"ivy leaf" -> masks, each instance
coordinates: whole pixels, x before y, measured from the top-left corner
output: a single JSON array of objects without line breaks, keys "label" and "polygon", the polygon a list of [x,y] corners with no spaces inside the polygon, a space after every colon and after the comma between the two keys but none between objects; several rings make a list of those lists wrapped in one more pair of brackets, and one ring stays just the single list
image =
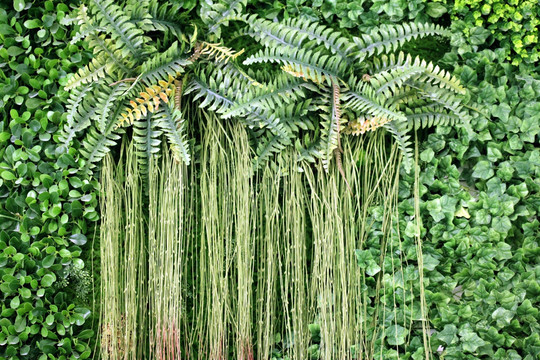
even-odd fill
[{"label": "ivy leaf", "polygon": [[494,217],[492,220],[492,226],[494,230],[499,232],[506,235],[511,228],[512,226],[510,219],[506,216],[502,216],[504,217]]},{"label": "ivy leaf", "polygon": [[456,326],[452,324],[447,324],[441,332],[437,334],[437,338],[438,338],[443,341],[448,345],[452,344],[456,339],[457,341],[457,333],[458,331]]},{"label": "ivy leaf", "polygon": [[483,161],[479,161],[474,167],[474,170],[472,174],[472,177],[486,180],[494,176],[494,171],[490,162],[485,160],[481,160]]},{"label": "ivy leaf", "polygon": [[493,107],[492,114],[494,116],[504,121],[508,121],[509,115],[511,113],[511,109],[509,105],[507,103],[503,103],[501,104]]},{"label": "ivy leaf", "polygon": [[366,274],[370,276],[373,276],[380,272],[381,268],[374,260],[370,260],[368,263],[368,265],[366,268]]},{"label": "ivy leaf", "polygon": [[469,40],[472,45],[480,45],[484,44],[487,38],[491,35],[490,31],[481,27],[473,27],[470,31],[470,38]]},{"label": "ivy leaf", "polygon": [[461,206],[455,214],[455,217],[463,217],[467,219],[471,218],[470,217],[470,215],[466,208],[462,207]]},{"label": "ivy leaf", "polygon": [[433,271],[440,262],[439,260],[428,254],[423,256],[423,261],[424,269],[426,270]]},{"label": "ivy leaf", "polygon": [[510,325],[510,323],[515,314],[515,312],[510,310],[507,310],[501,307],[498,307],[492,314],[492,318],[496,321],[497,321],[498,326],[502,327]]},{"label": "ivy leaf", "polygon": [[431,200],[427,202],[427,209],[434,220],[436,222],[440,222],[443,218],[444,220],[445,216],[442,209],[441,202],[441,198],[436,198],[438,199]]},{"label": "ivy leaf", "polygon": [[432,2],[427,4],[427,7],[426,12],[430,17],[437,18],[441,17],[441,16],[447,12],[446,8],[443,4],[439,3]]},{"label": "ivy leaf", "polygon": [[400,345],[404,344],[405,342],[406,337],[408,333],[406,329],[403,327],[399,325],[393,325],[389,327],[388,327],[387,331],[386,331],[388,344],[393,346]]},{"label": "ivy leaf", "polygon": [[468,328],[462,329],[459,333],[464,352],[465,351],[473,353],[478,349],[478,347],[484,346],[487,343],[482,339],[473,331]]}]

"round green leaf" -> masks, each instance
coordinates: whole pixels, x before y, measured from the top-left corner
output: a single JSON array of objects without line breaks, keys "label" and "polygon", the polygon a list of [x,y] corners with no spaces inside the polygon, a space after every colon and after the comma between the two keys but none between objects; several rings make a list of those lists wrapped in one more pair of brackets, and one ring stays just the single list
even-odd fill
[{"label": "round green leaf", "polygon": [[44,275],[41,281],[41,285],[44,287],[49,287],[53,284],[56,279],[56,277],[52,274],[48,274]]},{"label": "round green leaf", "polygon": [[83,246],[82,245],[86,244],[87,240],[86,236],[82,234],[74,234],[69,237],[70,241],[77,245]]},{"label": "round green leaf", "polygon": [[14,0],[13,2],[13,6],[16,11],[18,12],[22,11],[25,7],[25,1],[23,0]]},{"label": "round green leaf", "polygon": [[16,179],[16,176],[11,172],[7,170],[6,170],[1,173],[2,178],[6,180],[11,181]]},{"label": "round green leaf", "polygon": [[44,268],[48,268],[50,267],[54,264],[56,256],[55,254],[53,254],[46,256],[42,261],[42,265]]},{"label": "round green leaf", "polygon": [[20,304],[20,300],[19,296],[15,296],[10,302],[10,306],[12,309],[16,309],[18,308]]}]

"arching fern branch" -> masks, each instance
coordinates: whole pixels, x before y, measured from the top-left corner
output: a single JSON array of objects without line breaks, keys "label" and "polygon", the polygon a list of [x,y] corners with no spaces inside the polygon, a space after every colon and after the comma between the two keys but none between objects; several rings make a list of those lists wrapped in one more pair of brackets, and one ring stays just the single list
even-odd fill
[{"label": "arching fern branch", "polygon": [[324,169],[328,172],[329,168],[329,164],[334,154],[334,150],[339,149],[339,130],[341,118],[340,97],[339,87],[333,83],[332,89],[327,92],[328,95],[322,98],[326,103],[320,107],[323,111],[321,115],[321,139],[322,161]]},{"label": "arching fern branch", "polygon": [[363,34],[360,39],[357,37],[352,39],[356,45],[356,58],[361,59],[374,54],[378,55],[382,53],[389,53],[395,51],[406,42],[428,36],[438,35],[448,37],[451,35],[450,31],[445,29],[438,25],[423,23],[416,23],[412,22],[410,23],[387,25],[383,25],[375,29],[369,34]]},{"label": "arching fern branch", "polygon": [[317,83],[326,83],[330,86],[333,81],[343,76],[346,72],[347,66],[346,62],[335,56],[329,56],[322,53],[304,49],[287,49],[272,48],[259,51],[257,54],[251,56],[243,62],[246,65],[269,62],[282,64],[291,72],[297,73],[296,76],[311,80]]},{"label": "arching fern branch", "polygon": [[352,63],[352,51],[354,44],[346,37],[341,33],[318,23],[301,18],[291,18],[281,22],[274,22],[263,19],[259,19],[254,15],[241,19],[249,25],[241,34],[249,35],[257,40],[263,45],[269,48],[281,47],[286,46],[292,48],[309,48],[315,45],[322,45],[333,54],[337,55],[343,60],[349,63]]},{"label": "arching fern branch", "polygon": [[282,140],[279,135],[265,133],[264,135],[258,135],[258,143],[256,149],[256,155],[254,159],[254,168],[257,169],[261,168],[264,164],[268,162],[271,157],[275,154],[280,152],[287,146],[282,144]]},{"label": "arching fern branch", "polygon": [[107,128],[111,125],[111,112],[115,110],[119,103],[121,103],[124,97],[123,95],[127,87],[126,83],[120,83],[112,87],[101,85],[100,90],[97,94],[97,101],[95,105],[96,111],[95,119],[97,128],[101,133],[105,133],[111,130]]},{"label": "arching fern branch", "polygon": [[436,107],[420,107],[412,109],[406,109],[405,113],[407,118],[408,130],[431,127],[438,125],[454,125],[463,120],[458,115],[450,113],[442,106],[438,106]]},{"label": "arching fern branch", "polygon": [[411,141],[407,129],[407,121],[390,121],[383,125],[391,134],[397,143],[403,155],[403,164],[406,171],[410,172],[413,162],[413,154]]},{"label": "arching fern branch", "polygon": [[375,117],[379,117],[388,118],[392,120],[401,121],[406,120],[405,116],[402,113],[395,111],[388,106],[390,102],[383,94],[377,94],[370,84],[366,83],[358,82],[356,78],[352,77],[348,82],[351,89],[343,93],[342,98],[344,107],[350,108],[355,111],[368,114]]},{"label": "arching fern branch", "polygon": [[94,84],[88,84],[82,88],[71,92],[67,107],[67,120],[60,135],[61,142],[65,144],[70,144],[76,136],[78,132],[82,131],[91,125],[91,118],[94,116],[96,109],[92,107],[93,97],[89,94],[93,90]]},{"label": "arching fern branch", "polygon": [[219,0],[214,3],[210,2],[207,6],[202,8],[201,15],[202,20],[207,25],[209,33],[215,33],[219,38],[220,34],[220,27],[227,24],[228,19],[238,16],[247,4],[247,0]]},{"label": "arching fern branch", "polygon": [[157,126],[162,129],[169,142],[174,158],[179,162],[183,162],[189,166],[191,159],[188,142],[186,138],[185,120],[184,120],[181,112],[177,109],[175,109],[168,105],[169,106],[164,106],[160,112],[156,114],[155,119]]},{"label": "arching fern branch", "polygon": [[89,64],[82,68],[68,80],[65,86],[65,90],[70,90],[77,87],[85,84],[98,82],[101,79],[105,78],[107,74],[111,73],[111,69],[112,69],[114,65],[107,61],[106,56],[101,56],[93,59]]},{"label": "arching fern branch", "polygon": [[134,121],[133,126],[133,133],[134,145],[138,155],[137,160],[143,176],[143,183],[148,182],[148,168],[151,157],[160,152],[161,139],[162,131],[157,129],[156,122],[152,121],[152,114],[148,112],[144,119]]},{"label": "arching fern branch", "polygon": [[233,116],[243,116],[254,109],[265,110],[271,110],[290,103],[298,101],[301,98],[305,98],[306,94],[305,89],[316,91],[316,88],[311,84],[291,78],[290,76],[279,76],[271,83],[264,87],[253,87],[247,88],[247,92],[236,100],[235,104],[222,115],[223,118],[229,118]]}]

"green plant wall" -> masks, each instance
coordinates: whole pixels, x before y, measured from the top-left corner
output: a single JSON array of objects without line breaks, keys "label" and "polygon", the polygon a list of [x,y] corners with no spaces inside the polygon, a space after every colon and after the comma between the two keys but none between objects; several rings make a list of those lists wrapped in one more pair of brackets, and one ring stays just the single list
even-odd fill
[{"label": "green plant wall", "polygon": [[[320,1],[282,0],[273,2],[249,1],[248,6],[269,20],[300,17],[325,22],[355,35],[381,23],[400,23],[407,20],[429,21],[450,27],[453,33],[450,42],[437,38],[414,43],[407,50],[430,59],[442,59],[442,66],[458,75],[482,113],[471,112],[472,120],[468,126],[440,126],[430,131],[419,131],[419,212],[422,228],[415,228],[414,173],[401,172],[397,205],[400,220],[393,222],[393,232],[401,234],[388,243],[397,252],[393,262],[381,261],[381,235],[384,219],[381,206],[374,206],[368,213],[373,225],[362,250],[355,254],[359,272],[364,272],[371,292],[380,270],[401,269],[402,282],[410,291],[393,291],[393,277],[380,278],[388,287],[383,292],[383,306],[420,315],[417,235],[421,234],[426,300],[429,319],[431,353],[435,359],[461,359],[531,360],[539,358],[540,257],[539,244],[540,179],[539,121],[540,76],[537,68],[539,5],[533,1],[506,2],[488,1]],[[93,227],[99,216],[98,180],[77,174],[85,164],[78,151],[81,139],[77,137],[66,154],[58,154],[60,132],[70,115],[66,108],[68,94],[63,90],[68,74],[87,64],[91,55],[82,43],[70,43],[75,27],[66,24],[76,1],[14,1],[1,2],[0,14],[0,359],[88,358],[94,353],[86,343],[97,340],[97,322],[90,324],[92,306],[90,276],[99,282],[100,272],[92,273],[90,242],[95,234]],[[421,324],[413,319],[410,329],[393,323],[391,339],[376,343],[382,359],[425,359]],[[267,348],[266,357],[282,358],[286,356],[290,337],[286,331],[274,331],[275,306],[264,304],[255,309],[257,318],[270,326],[252,335]],[[320,359],[321,328],[309,323],[306,332],[312,357]],[[258,246],[257,262],[274,254],[273,242],[282,241],[268,236],[271,241]],[[211,2],[184,1],[181,8],[199,10]],[[197,20],[196,10],[182,15]],[[277,203],[274,193],[261,196]],[[277,276],[270,268],[264,276]],[[321,284],[306,291],[325,288]],[[276,180],[267,170],[266,178]]]},{"label": "green plant wall", "polygon": [[67,95],[62,89],[67,76],[89,60],[85,48],[69,43],[73,29],[64,25],[74,3],[63,1],[34,2],[15,1],[3,4],[0,10],[0,302],[0,359],[49,359],[86,358],[91,355],[87,343],[94,333],[88,326],[91,302],[91,273],[85,263],[88,238],[93,222],[100,217],[96,211],[98,182],[78,176],[77,150],[72,147],[68,153],[57,155],[58,131],[67,117],[64,106]]}]

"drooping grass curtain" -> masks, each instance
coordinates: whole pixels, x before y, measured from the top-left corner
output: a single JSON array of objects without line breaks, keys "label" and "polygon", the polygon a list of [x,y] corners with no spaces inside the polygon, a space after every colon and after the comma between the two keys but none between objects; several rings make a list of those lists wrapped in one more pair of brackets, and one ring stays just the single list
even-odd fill
[{"label": "drooping grass curtain", "polygon": [[105,359],[139,359],[146,356],[145,348],[138,345],[147,343],[147,289],[148,285],[147,274],[147,248],[148,244],[146,236],[145,215],[143,209],[143,188],[135,151],[131,145],[122,150],[123,156],[117,165],[113,163],[111,157],[107,157],[104,162],[102,172],[101,216],[102,222],[100,230],[101,280],[101,357]]},{"label": "drooping grass curtain", "polygon": [[[274,353],[294,359],[372,359],[378,357],[387,337],[397,337],[400,329],[411,329],[415,320],[410,310],[396,307],[396,296],[412,295],[412,287],[402,281],[400,238],[397,222],[397,202],[400,156],[397,146],[388,143],[388,137],[381,133],[343,141],[345,176],[350,184],[350,190],[335,165],[326,173],[320,166],[299,162],[293,153],[286,153],[259,171],[253,171],[248,134],[240,125],[224,124],[212,114],[197,111],[202,144],[192,165],[177,163],[165,149],[161,157],[150,160],[148,175],[138,173],[136,152],[128,144],[118,165],[106,158],[103,169],[102,227],[101,231],[102,263],[102,313],[101,357],[105,359],[271,359]],[[368,239],[380,249],[375,259],[367,245]],[[148,176],[148,192],[143,191],[144,176]]]}]

